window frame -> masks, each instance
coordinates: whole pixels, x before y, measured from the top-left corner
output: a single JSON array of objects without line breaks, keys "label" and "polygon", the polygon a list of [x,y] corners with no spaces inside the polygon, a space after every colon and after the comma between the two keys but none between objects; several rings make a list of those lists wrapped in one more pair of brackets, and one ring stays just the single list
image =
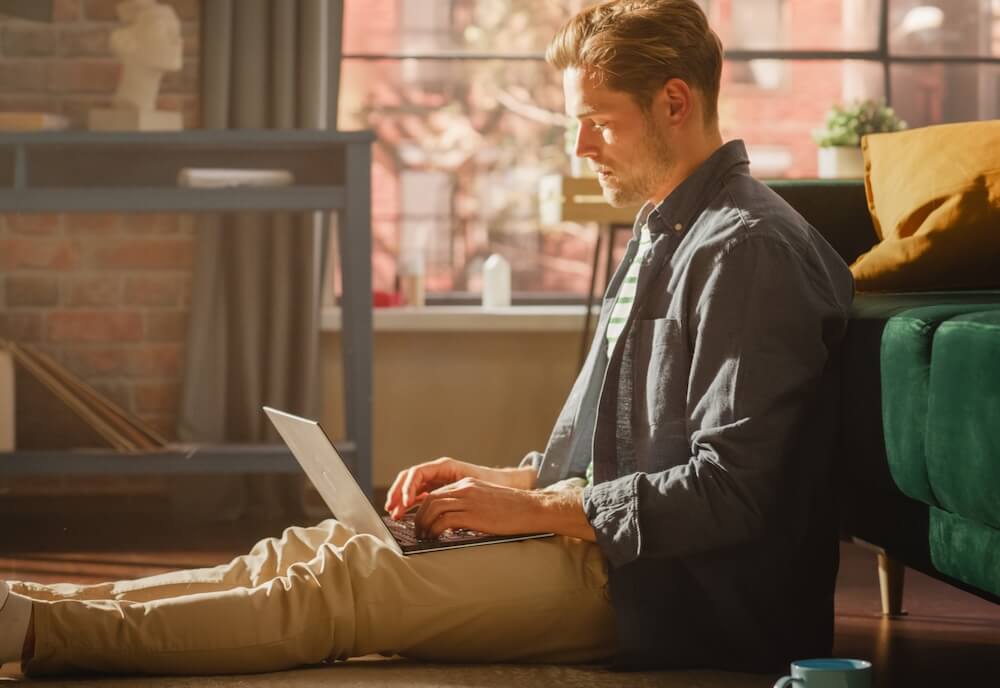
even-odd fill
[{"label": "window frame", "polygon": [[[753,49],[724,49],[724,61],[748,63],[755,60],[798,61],[850,61],[878,63],[881,67],[885,103],[892,107],[892,66],[901,64],[986,65],[1000,65],[1000,56],[946,55],[921,55],[893,54],[889,45],[889,13],[891,0],[879,0],[879,23],[876,48],[866,50]],[[341,60],[377,61],[382,60],[475,61],[544,61],[544,53],[494,53],[451,51],[424,52],[402,51],[375,53],[342,53]],[[587,294],[571,294],[514,292],[514,304],[554,304],[585,303]],[[468,304],[477,301],[478,295],[468,292],[440,292],[427,295],[427,303],[434,305]]]}]

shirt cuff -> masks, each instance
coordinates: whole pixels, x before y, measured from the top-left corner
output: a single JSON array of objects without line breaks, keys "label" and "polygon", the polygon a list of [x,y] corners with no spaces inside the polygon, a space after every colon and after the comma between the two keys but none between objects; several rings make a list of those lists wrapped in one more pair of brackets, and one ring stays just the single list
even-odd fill
[{"label": "shirt cuff", "polygon": [[610,563],[616,567],[629,563],[638,558],[641,552],[641,536],[639,525],[638,482],[641,476],[638,472],[615,480],[587,486],[583,492],[583,507],[588,519],[596,533],[597,543]]}]

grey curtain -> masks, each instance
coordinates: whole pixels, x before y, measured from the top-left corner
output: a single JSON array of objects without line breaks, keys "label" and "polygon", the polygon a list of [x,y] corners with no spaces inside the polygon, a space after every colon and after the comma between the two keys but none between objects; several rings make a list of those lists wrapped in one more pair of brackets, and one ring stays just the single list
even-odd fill
[{"label": "grey curtain", "polygon": [[[248,213],[198,216],[195,242],[194,280],[177,437],[186,442],[229,443],[279,441],[261,410],[265,404],[314,418],[320,413],[318,358],[322,250],[327,243],[318,214]],[[323,128],[336,94],[329,95],[327,72],[326,35],[333,23],[327,13],[342,13],[342,3],[325,0],[203,0],[201,22],[202,81],[201,94],[203,127],[210,129]],[[238,517],[247,504],[254,503],[254,512],[294,509],[300,493],[296,480],[247,478],[230,482],[224,499],[209,507],[219,517]],[[197,500],[197,490],[186,484],[179,499]],[[204,512],[206,507],[188,503],[182,509]],[[339,55],[340,33],[330,43]]]}]

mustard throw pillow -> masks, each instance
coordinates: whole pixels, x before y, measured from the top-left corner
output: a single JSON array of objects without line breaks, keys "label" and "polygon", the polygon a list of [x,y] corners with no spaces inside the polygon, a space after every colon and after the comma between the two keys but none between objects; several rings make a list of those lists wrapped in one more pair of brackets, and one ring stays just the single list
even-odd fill
[{"label": "mustard throw pillow", "polygon": [[880,242],[851,265],[858,291],[895,291],[1000,287],[1000,120],[934,126],[895,133],[867,135],[862,141],[866,169],[865,182],[868,204]]}]

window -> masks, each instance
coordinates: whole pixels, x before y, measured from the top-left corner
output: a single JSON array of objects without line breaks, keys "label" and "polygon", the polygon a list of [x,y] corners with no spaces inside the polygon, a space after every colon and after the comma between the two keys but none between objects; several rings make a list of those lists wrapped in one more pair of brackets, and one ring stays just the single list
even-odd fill
[{"label": "window", "polygon": [[[588,285],[595,229],[574,225],[538,226],[537,182],[543,175],[568,172],[560,75],[543,62],[548,40],[565,20],[594,0],[346,0],[339,124],[340,129],[370,128],[376,132],[373,181],[374,288],[392,290],[399,253],[417,249],[425,255],[429,296],[478,291],[482,261],[496,251],[512,262],[514,292],[551,298],[582,297]],[[1000,0],[699,0],[727,49],[720,103],[723,137],[745,139],[758,177],[808,177],[816,174],[816,149],[810,136],[832,103],[872,97],[887,99],[913,127],[940,122],[1000,117]]]}]

